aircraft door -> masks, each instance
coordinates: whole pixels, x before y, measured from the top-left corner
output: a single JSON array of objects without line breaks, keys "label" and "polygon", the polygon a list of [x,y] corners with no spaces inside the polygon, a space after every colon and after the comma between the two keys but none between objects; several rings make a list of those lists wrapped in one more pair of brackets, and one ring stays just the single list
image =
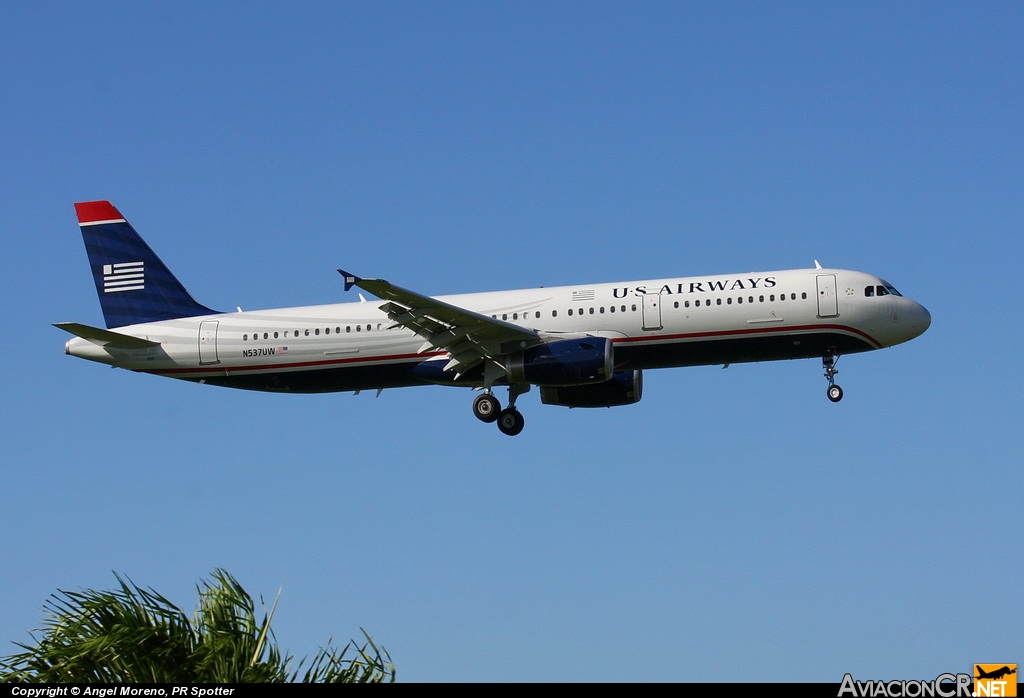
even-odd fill
[{"label": "aircraft door", "polygon": [[661,309],[661,296],[658,294],[645,294],[643,297],[642,312],[643,330],[658,330],[662,329]]},{"label": "aircraft door", "polygon": [[816,277],[817,285],[818,317],[835,317],[839,315],[837,302],[836,281],[836,275],[819,275]]},{"label": "aircraft door", "polygon": [[217,334],[219,321],[204,321],[200,323],[199,336],[199,360],[200,364],[215,364],[219,363],[219,359],[217,349]]}]

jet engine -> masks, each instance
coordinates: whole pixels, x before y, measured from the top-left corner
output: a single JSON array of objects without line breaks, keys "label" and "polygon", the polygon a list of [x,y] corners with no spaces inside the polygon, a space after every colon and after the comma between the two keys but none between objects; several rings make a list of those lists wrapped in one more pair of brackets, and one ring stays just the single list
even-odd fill
[{"label": "jet engine", "polygon": [[571,386],[542,386],[540,392],[542,403],[571,407],[589,408],[618,406],[638,403],[642,395],[642,370],[632,370],[614,373],[610,380],[601,383]]},{"label": "jet engine", "polygon": [[509,381],[513,383],[527,383],[543,386],[576,386],[607,381],[613,374],[613,344],[610,339],[601,337],[582,337],[584,338],[560,340],[534,346],[509,356],[507,367]]}]

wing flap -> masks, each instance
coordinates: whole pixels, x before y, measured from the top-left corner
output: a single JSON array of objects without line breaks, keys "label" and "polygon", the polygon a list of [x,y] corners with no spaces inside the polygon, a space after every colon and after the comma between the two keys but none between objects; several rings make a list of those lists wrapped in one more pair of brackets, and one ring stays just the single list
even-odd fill
[{"label": "wing flap", "polygon": [[536,331],[503,321],[396,286],[383,279],[363,279],[339,269],[345,280],[346,289],[357,286],[387,301],[380,307],[395,325],[408,328],[425,340],[420,352],[431,350],[445,350],[450,358],[446,368],[453,368],[462,373],[487,359],[496,360],[507,346],[526,347],[543,341]]}]

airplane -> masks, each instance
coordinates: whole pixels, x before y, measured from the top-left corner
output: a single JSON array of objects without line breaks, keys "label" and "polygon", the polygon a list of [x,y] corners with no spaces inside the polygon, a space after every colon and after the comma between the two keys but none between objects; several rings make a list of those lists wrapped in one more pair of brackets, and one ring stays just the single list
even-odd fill
[{"label": "airplane", "polygon": [[980,665],[975,665],[976,671],[975,679],[992,679],[997,680],[1009,675],[1016,673],[1016,666],[1012,669],[1006,665],[998,669],[988,672],[982,670]]},{"label": "airplane", "polygon": [[[76,336],[65,344],[66,354],[129,370],[213,385],[260,391],[304,393],[375,390],[418,385],[460,386],[480,390],[472,405],[473,415],[511,437],[522,432],[525,422],[515,400],[536,385],[543,404],[588,408],[628,405],[640,401],[645,369],[813,358],[821,358],[829,401],[838,402],[844,393],[835,380],[839,356],[890,347],[920,336],[931,324],[930,312],[875,275],[823,267],[816,260],[814,268],[553,287],[430,297],[380,279],[362,278],[341,269],[346,292],[356,287],[381,299],[337,304],[253,311],[219,312],[197,302],[110,201],[76,202],[75,207],[107,329],[64,321],[54,325]],[[493,390],[507,385],[508,401],[504,409]]]}]

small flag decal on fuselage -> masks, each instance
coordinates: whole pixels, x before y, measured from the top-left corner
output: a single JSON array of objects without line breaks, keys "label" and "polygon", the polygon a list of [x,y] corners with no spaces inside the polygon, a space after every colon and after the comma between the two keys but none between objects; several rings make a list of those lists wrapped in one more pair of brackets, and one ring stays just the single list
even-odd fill
[{"label": "small flag decal on fuselage", "polygon": [[103,265],[103,281],[105,293],[138,290],[144,290],[144,265],[142,261]]}]

